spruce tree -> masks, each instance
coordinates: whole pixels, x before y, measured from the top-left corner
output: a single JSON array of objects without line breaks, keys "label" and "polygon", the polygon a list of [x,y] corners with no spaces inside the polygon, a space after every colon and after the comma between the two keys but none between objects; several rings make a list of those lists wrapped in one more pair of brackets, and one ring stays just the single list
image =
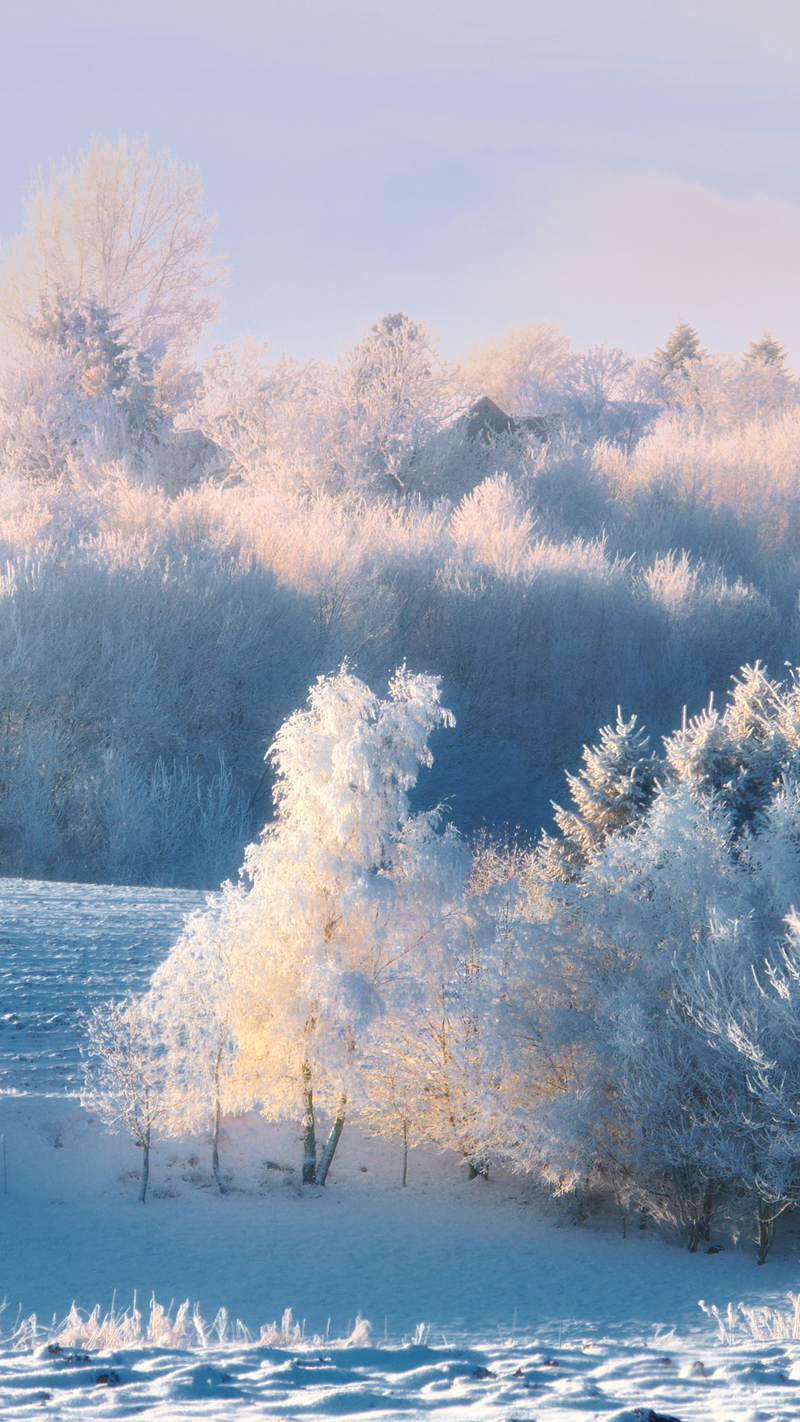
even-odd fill
[{"label": "spruce tree", "polygon": [[752,367],[763,366],[771,366],[785,369],[786,349],[773,337],[771,332],[764,332],[760,340],[750,342],[747,350],[742,357],[745,364]]},{"label": "spruce tree", "polygon": [[769,679],[758,663],[744,667],[735,682],[728,703],[721,717],[710,702],[707,710],[684,725],[664,742],[670,777],[687,786],[695,798],[714,796],[730,815],[735,831],[753,823],[764,809],[782,778],[797,765],[800,742],[800,696],[796,685],[789,687]]},{"label": "spruce tree", "polygon": [[677,374],[687,375],[692,363],[699,361],[708,353],[701,349],[699,336],[696,330],[680,319],[676,324],[667,341],[664,348],[657,348],[654,354],[654,362],[664,375]]},{"label": "spruce tree", "polygon": [[573,880],[613,833],[630,827],[640,819],[652,800],[656,787],[657,764],[648,752],[649,740],[642,727],[637,731],[635,714],[626,723],[618,707],[616,726],[606,725],[599,731],[599,744],[583,748],[583,768],[576,774],[566,773],[574,809],[568,811],[554,804],[556,822],[562,834],[561,840],[544,835],[537,856],[547,878]]}]

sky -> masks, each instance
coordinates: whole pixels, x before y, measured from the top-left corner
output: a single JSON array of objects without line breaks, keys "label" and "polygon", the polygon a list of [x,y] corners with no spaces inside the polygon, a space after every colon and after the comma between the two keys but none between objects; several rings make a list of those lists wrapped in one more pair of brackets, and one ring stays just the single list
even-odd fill
[{"label": "sky", "polygon": [[785,343],[800,374],[800,5],[791,0],[491,0],[230,0],[29,0],[3,9],[0,111],[0,240],[8,240],[22,224],[21,199],[34,170],[79,154],[90,138],[147,135],[151,144],[199,167],[231,271],[217,340],[249,333],[294,356],[332,358],[384,312],[403,310],[431,326],[447,355],[518,323],[558,322],[581,350],[602,340],[647,355],[681,318],[697,328],[706,348],[738,353],[767,328]]}]

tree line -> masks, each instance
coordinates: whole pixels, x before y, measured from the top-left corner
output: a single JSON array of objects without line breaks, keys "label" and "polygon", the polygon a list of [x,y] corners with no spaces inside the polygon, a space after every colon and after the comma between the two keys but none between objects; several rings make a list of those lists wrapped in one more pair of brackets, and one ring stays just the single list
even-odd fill
[{"label": "tree line", "polygon": [[[461,832],[512,823],[529,839],[548,818],[561,773],[618,703],[639,707],[658,737],[687,705],[693,714],[745,662],[797,662],[798,411],[795,385],[779,342],[765,333],[739,359],[710,355],[685,321],[648,360],[603,346],[579,353],[555,325],[528,323],[448,361],[425,323],[398,312],[381,317],[333,363],[292,361],[252,342],[214,348],[199,366],[193,350],[218,310],[224,273],[196,171],[140,142],[92,143],[81,157],[31,186],[21,236],[5,253],[0,286],[0,850],[3,872],[100,881],[216,886],[235,870],[269,808],[273,773],[263,754],[307,686],[348,659],[369,684],[384,685],[398,663],[439,674],[460,723],[416,793],[430,803],[447,794]],[[485,395],[502,416],[473,423],[468,410]]]}]

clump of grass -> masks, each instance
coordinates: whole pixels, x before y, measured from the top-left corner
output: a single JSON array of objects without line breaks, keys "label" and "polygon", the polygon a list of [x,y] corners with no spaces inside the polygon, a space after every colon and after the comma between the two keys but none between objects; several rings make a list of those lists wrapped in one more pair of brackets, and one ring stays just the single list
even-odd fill
[{"label": "clump of grass", "polygon": [[260,1342],[268,1346],[287,1348],[300,1346],[303,1340],[303,1329],[299,1323],[294,1322],[291,1308],[285,1310],[281,1320],[280,1328],[274,1321],[270,1324],[265,1324],[261,1326]]},{"label": "clump of grass", "polygon": [[42,1348],[55,1354],[67,1349],[85,1352],[101,1352],[113,1349],[150,1346],[165,1349],[203,1349],[222,1346],[262,1345],[287,1349],[328,1346],[345,1347],[366,1346],[370,1340],[371,1324],[359,1315],[345,1337],[337,1339],[306,1336],[304,1324],[294,1321],[291,1309],[285,1309],[280,1322],[262,1325],[259,1339],[255,1338],[240,1320],[231,1323],[226,1309],[220,1308],[211,1324],[204,1321],[196,1304],[192,1310],[187,1298],[173,1315],[172,1304],[167,1309],[151,1297],[149,1318],[145,1321],[134,1296],[133,1306],[121,1312],[113,1306],[102,1316],[99,1304],[89,1313],[73,1304],[68,1315],[58,1324],[55,1318],[49,1327],[39,1323],[35,1313],[24,1319],[19,1318],[11,1332],[0,1339],[5,1346],[17,1351]]},{"label": "clump of grass", "polygon": [[89,1314],[73,1304],[66,1318],[47,1327],[38,1322],[36,1314],[18,1322],[6,1342],[19,1351],[44,1343],[53,1350],[74,1349],[91,1352],[120,1348],[151,1346],[162,1348],[201,1348],[228,1343],[252,1343],[252,1336],[240,1319],[231,1325],[225,1308],[219,1310],[212,1324],[204,1322],[196,1305],[191,1313],[188,1298],[174,1313],[151,1297],[149,1317],[145,1322],[134,1295],[133,1305],[120,1313],[114,1306],[102,1316],[99,1304]]},{"label": "clump of grass", "polygon": [[773,1309],[767,1306],[753,1307],[740,1303],[735,1307],[730,1302],[723,1316],[715,1305],[708,1306],[701,1299],[700,1306],[706,1314],[716,1320],[720,1339],[723,1344],[734,1345],[736,1341],[737,1324],[741,1327],[742,1320],[747,1334],[756,1341],[770,1341],[784,1339],[800,1339],[800,1294],[788,1293],[791,1308],[785,1310]]}]

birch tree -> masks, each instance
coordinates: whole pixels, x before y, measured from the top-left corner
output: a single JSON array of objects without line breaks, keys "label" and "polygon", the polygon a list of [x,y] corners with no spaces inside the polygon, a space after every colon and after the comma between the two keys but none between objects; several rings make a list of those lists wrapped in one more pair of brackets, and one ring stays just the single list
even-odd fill
[{"label": "birch tree", "polygon": [[146,1000],[166,1053],[165,1069],[170,1085],[170,1101],[165,1127],[172,1136],[187,1130],[207,1133],[210,1139],[212,1171],[221,1195],[228,1192],[220,1171],[219,1146],[222,1116],[232,1108],[233,1092],[234,1041],[231,1026],[229,953],[216,934],[213,913],[196,916],[153,976]]},{"label": "birch tree", "polygon": [[[390,1007],[419,966],[458,892],[463,851],[455,832],[437,832],[437,814],[411,814],[408,797],[420,767],[432,761],[427,739],[436,726],[452,724],[453,717],[439,705],[439,679],[398,669],[383,700],[346,669],[317,681],[306,709],[293,714],[280,729],[268,756],[276,771],[275,818],[246,852],[242,882],[226,888],[213,935],[225,962],[226,1021],[236,1048],[230,1097],[243,1107],[259,1102],[265,1114],[294,1117],[303,1125],[303,1183],[324,1185],[352,1101],[364,1091],[363,1056]],[[202,919],[191,925],[179,953],[197,955],[210,930]],[[318,1155],[317,1128],[320,1108],[332,1124]]]},{"label": "birch tree", "polygon": [[145,1203],[148,1188],[151,1146],[154,1134],[163,1123],[170,1109],[170,1097],[165,1052],[157,1034],[152,1014],[144,1001],[129,998],[123,1002],[112,1002],[94,1008],[85,1020],[89,1046],[85,1085],[80,1098],[84,1109],[98,1115],[105,1124],[127,1130],[143,1153],[139,1201]]}]

